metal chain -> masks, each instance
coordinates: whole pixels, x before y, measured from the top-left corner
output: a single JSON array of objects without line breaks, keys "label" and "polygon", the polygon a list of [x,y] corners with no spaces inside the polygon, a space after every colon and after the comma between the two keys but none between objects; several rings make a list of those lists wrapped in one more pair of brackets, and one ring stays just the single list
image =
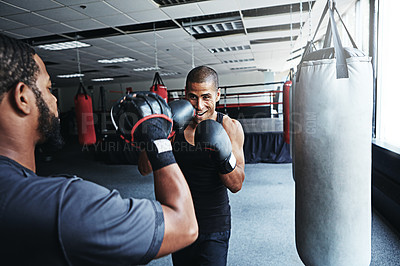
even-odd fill
[{"label": "metal chain", "polygon": [[302,14],[303,13],[302,0],[300,0],[300,43],[302,43],[303,32],[301,31],[303,31],[303,27]]},{"label": "metal chain", "polygon": [[157,72],[158,68],[158,56],[157,45],[156,30],[155,23],[153,23],[154,40],[155,54],[155,68],[157,69],[155,69]]},{"label": "metal chain", "polygon": [[79,79],[82,84],[83,84],[83,80],[81,74],[81,65],[79,51],[79,47],[77,41],[78,43],[78,37],[77,35],[75,39],[76,43],[75,42],[76,46],[77,56],[78,69]]},{"label": "metal chain", "polygon": [[308,16],[309,24],[309,41],[311,41],[312,35],[312,22],[311,9],[312,1],[309,0],[308,2],[309,8],[309,18]]},{"label": "metal chain", "polygon": [[291,51],[293,51],[293,25],[292,10],[292,3],[290,6],[290,43]]},{"label": "metal chain", "polygon": [[190,26],[191,42],[191,48],[192,64],[192,68],[196,67],[195,66],[194,59],[194,48],[193,37],[194,39],[193,35],[192,20],[192,18],[190,18]]}]

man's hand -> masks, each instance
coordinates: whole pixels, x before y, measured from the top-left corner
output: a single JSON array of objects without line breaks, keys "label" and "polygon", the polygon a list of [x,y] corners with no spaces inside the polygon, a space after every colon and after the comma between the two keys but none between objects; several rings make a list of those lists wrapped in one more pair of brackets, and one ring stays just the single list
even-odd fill
[{"label": "man's hand", "polygon": [[111,113],[113,123],[117,130],[120,134],[121,138],[137,147],[146,150],[149,159],[153,169],[156,170],[175,162],[171,145],[168,139],[172,129],[172,114],[170,108],[165,101],[159,95],[149,92],[135,92],[125,96],[112,108]]},{"label": "man's hand", "polygon": [[[173,129],[175,132],[183,132],[192,119],[195,113],[195,110],[188,100],[175,100],[168,104],[171,109],[173,124]],[[153,171],[152,167],[148,159],[148,157],[145,151],[142,151],[139,156],[138,165],[139,172],[143,175],[148,175]]]},{"label": "man's hand", "polygon": [[232,145],[228,135],[222,125],[214,120],[204,120],[197,125],[194,138],[196,146],[199,145],[204,148],[214,151],[216,160],[219,162],[219,172],[222,174],[226,174],[231,172],[235,169],[236,165],[236,159],[232,151]]},{"label": "man's hand", "polygon": [[111,114],[114,125],[121,136],[126,141],[145,150],[148,156],[152,168],[154,172],[154,179],[155,197],[162,205],[164,221],[164,237],[159,251],[156,257],[161,257],[176,251],[192,243],[196,240],[198,233],[198,228],[192,199],[190,191],[186,181],[174,158],[170,141],[167,139],[171,133],[172,125],[172,114],[170,109],[166,102],[159,96],[150,92],[136,92],[127,95],[120,100],[111,110]]}]

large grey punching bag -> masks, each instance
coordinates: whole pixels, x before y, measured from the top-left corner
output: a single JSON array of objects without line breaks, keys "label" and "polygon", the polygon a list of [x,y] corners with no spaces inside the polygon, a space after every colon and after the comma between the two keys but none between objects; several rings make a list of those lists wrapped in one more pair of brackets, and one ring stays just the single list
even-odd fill
[{"label": "large grey punching bag", "polygon": [[330,40],[324,43],[325,48],[312,52],[309,44],[298,67],[293,105],[294,113],[292,119],[294,143],[295,203],[296,245],[299,256],[305,265],[328,266],[369,265],[371,258],[371,147],[373,76],[370,60],[364,53],[357,49],[353,40],[353,48],[342,48],[334,17],[335,6],[327,5],[318,27],[326,13],[330,14],[326,38],[333,39],[334,47],[330,47]]}]

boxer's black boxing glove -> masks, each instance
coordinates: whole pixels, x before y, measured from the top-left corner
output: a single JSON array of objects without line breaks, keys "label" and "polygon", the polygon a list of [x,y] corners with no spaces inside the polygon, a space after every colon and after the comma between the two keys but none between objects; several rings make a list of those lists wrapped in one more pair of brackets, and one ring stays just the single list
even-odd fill
[{"label": "boxer's black boxing glove", "polygon": [[173,101],[168,104],[170,106],[172,113],[173,124],[173,128],[176,132],[180,132],[184,131],[194,116],[195,114],[195,110],[191,103],[189,101],[185,100],[181,99],[183,100],[177,100]]},{"label": "boxer's black boxing glove", "polygon": [[118,133],[122,139],[136,147],[146,150],[150,162],[154,171],[170,164],[175,163],[175,159],[172,153],[171,143],[167,139],[172,129],[172,114],[170,109],[165,100],[155,93],[149,92],[133,92],[122,97],[111,109],[111,119]]},{"label": "boxer's black boxing glove", "polygon": [[197,125],[195,132],[195,142],[196,146],[199,145],[205,149],[208,149],[214,151],[216,160],[219,162],[219,172],[222,174],[226,174],[231,172],[235,169],[236,165],[236,159],[232,151],[232,145],[228,135],[222,125],[214,120],[204,120]]}]

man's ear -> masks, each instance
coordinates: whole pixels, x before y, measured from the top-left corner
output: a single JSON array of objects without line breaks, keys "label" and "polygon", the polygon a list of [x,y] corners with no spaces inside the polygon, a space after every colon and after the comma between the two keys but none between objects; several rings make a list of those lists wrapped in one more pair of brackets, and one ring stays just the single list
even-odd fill
[{"label": "man's ear", "polygon": [[32,90],[25,83],[21,82],[20,82],[15,86],[14,93],[14,99],[16,108],[22,113],[27,115],[31,113],[32,109],[32,104],[35,99]]},{"label": "man's ear", "polygon": [[218,88],[217,91],[216,101],[217,103],[220,99],[221,91],[220,93],[220,88]]}]

